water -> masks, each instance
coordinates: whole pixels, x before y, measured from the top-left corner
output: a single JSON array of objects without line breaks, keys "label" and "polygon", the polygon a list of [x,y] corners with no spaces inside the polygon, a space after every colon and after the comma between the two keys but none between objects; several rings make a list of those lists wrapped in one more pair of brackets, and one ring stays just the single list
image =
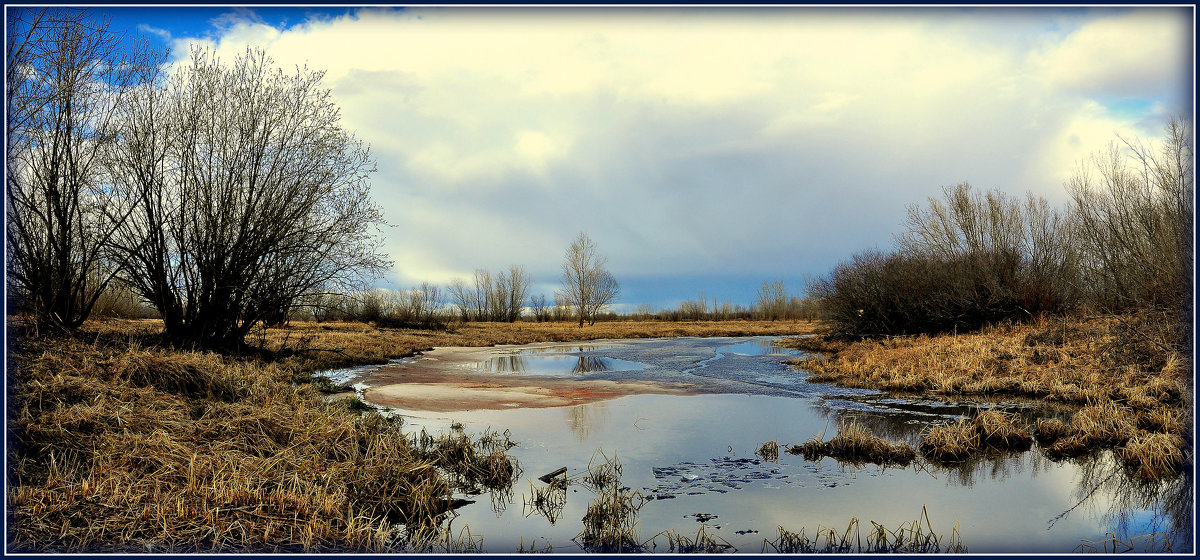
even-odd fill
[{"label": "water", "polygon": [[[1175,552],[1192,550],[1192,483],[1184,478],[1149,487],[1126,479],[1109,452],[1082,460],[1053,462],[1037,451],[978,460],[948,471],[917,463],[907,468],[857,467],[828,458],[816,463],[781,452],[778,462],[764,462],[753,454],[762,442],[801,443],[816,434],[832,437],[840,420],[853,419],[883,437],[915,443],[925,427],[970,413],[972,407],[1000,405],[1029,417],[1056,413],[1020,403],[948,403],[930,399],[901,399],[870,391],[840,389],[804,382],[805,375],[779,362],[798,353],[773,346],[769,337],[723,339],[652,339],[591,346],[504,352],[533,363],[513,372],[528,375],[583,375],[589,378],[631,378],[693,383],[707,393],[693,396],[639,395],[569,407],[432,413],[401,411],[410,430],[443,430],[461,421],[468,430],[507,429],[520,446],[511,450],[524,471],[509,495],[478,495],[449,522],[453,535],[468,526],[488,552],[508,553],[524,547],[552,545],[555,552],[574,552],[586,506],[596,495],[582,483],[570,484],[565,506],[550,517],[525,506],[540,476],[565,466],[576,483],[590,462],[616,457],[623,466],[622,484],[653,498],[640,510],[638,536],[644,542],[667,528],[692,538],[700,527],[746,553],[760,552],[765,539],[775,539],[778,526],[812,535],[818,527],[842,529],[856,516],[867,533],[873,520],[892,530],[916,520],[925,506],[935,532],[948,537],[956,522],[964,544],[973,552],[1070,553],[1113,532],[1130,537],[1162,531],[1170,534]],[[631,363],[638,367],[576,370],[584,358],[623,367]],[[666,552],[666,537],[657,538],[658,552]]]}]

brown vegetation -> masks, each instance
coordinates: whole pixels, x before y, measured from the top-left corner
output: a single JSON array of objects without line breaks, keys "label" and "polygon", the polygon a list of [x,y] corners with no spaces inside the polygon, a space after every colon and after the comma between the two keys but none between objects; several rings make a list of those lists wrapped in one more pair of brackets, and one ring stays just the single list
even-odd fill
[{"label": "brown vegetation", "polygon": [[819,460],[826,456],[853,463],[872,463],[882,465],[908,465],[915,457],[915,451],[906,443],[892,443],[872,434],[865,428],[853,422],[846,422],[839,426],[837,435],[828,441],[822,441],[818,435],[803,444],[792,446],[786,450],[793,455],[799,454],[808,460]]},{"label": "brown vegetation", "polygon": [[[1046,453],[1055,458],[1077,456],[1101,448],[1116,448],[1139,476],[1157,477],[1176,472],[1190,459],[1192,404],[1189,361],[1179,342],[1186,337],[1181,327],[1167,312],[1144,312],[1137,314],[1084,319],[1042,318],[1030,324],[1001,324],[970,334],[900,337],[852,342],[815,337],[791,339],[788,345],[817,353],[792,363],[813,373],[808,381],[834,383],[841,386],[949,396],[985,396],[1030,398],[1081,406],[1068,423],[1048,419],[1038,423],[1033,431]],[[1018,438],[1023,446],[1030,436],[1025,429],[988,421],[986,411],[980,418],[937,428],[925,434],[921,452],[945,461],[960,460],[979,448]],[[1135,438],[1140,443],[1135,449],[1128,446]]]},{"label": "brown vegetation", "polygon": [[768,545],[777,553],[792,554],[835,553],[877,554],[882,553],[966,553],[967,549],[962,542],[957,522],[948,538],[944,538],[935,533],[924,505],[921,516],[910,523],[903,523],[893,531],[878,523],[871,521],[872,528],[867,531],[865,545],[859,520],[853,517],[845,530],[840,531],[830,528],[818,527],[813,538],[809,538],[802,527],[797,533],[780,526],[778,537],[774,540],[764,540],[762,551],[766,552]]},{"label": "brown vegetation", "polygon": [[992,409],[988,409],[981,412],[971,419],[964,419],[954,423],[935,426],[923,435],[919,448],[925,457],[941,463],[956,462],[961,461],[978,452],[985,451],[1023,451],[1031,448],[1034,437],[1016,424],[1017,416]]}]

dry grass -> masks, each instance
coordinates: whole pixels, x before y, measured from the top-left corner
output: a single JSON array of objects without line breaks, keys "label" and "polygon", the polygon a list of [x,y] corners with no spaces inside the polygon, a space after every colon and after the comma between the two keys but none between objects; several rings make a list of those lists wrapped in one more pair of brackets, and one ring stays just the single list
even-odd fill
[{"label": "dry grass", "polygon": [[915,451],[906,443],[893,443],[874,435],[864,427],[853,422],[843,422],[839,426],[837,435],[828,441],[822,441],[818,435],[801,445],[793,445],[787,451],[792,454],[802,454],[806,460],[818,460],[827,456],[838,460],[857,464],[870,463],[881,465],[894,465],[907,466],[915,457]]},{"label": "dry grass", "polygon": [[11,387],[8,405],[10,550],[25,552],[304,552],[472,549],[478,536],[456,537],[439,533],[454,492],[472,492],[509,485],[520,469],[503,451],[511,443],[501,434],[487,433],[477,439],[457,431],[426,442],[409,441],[397,420],[355,410],[343,401],[326,401],[317,386],[293,384],[304,363],[300,354],[278,361],[158,348],[151,343],[155,329],[150,322],[112,321],[90,324],[80,336],[58,338],[21,336],[10,360]]},{"label": "dry grass", "polygon": [[[614,458],[603,462],[597,470],[589,464],[589,471],[600,473],[590,479],[589,484],[598,490],[598,497],[590,503],[582,520],[584,529],[574,539],[585,551],[604,553],[644,552],[644,545],[639,542],[637,535],[638,514],[641,508],[648,500],[640,492],[620,487],[620,463]],[[610,477],[615,472],[618,478]]]},{"label": "dry grass", "polygon": [[[992,326],[970,334],[904,337],[849,342],[813,337],[792,339],[790,345],[815,354],[792,363],[812,373],[808,381],[832,383],[842,386],[957,397],[964,396],[1017,397],[1069,404],[1080,407],[1068,424],[1041,423],[1035,432],[1052,458],[1076,456],[1103,448],[1116,448],[1119,452],[1136,437],[1142,442],[1155,433],[1173,437],[1157,437],[1155,441],[1179,444],[1170,454],[1163,445],[1139,446],[1139,453],[1162,454],[1145,458],[1148,464],[1177,466],[1173,469],[1137,468],[1138,476],[1170,476],[1190,461],[1192,406],[1190,358],[1179,350],[1185,327],[1164,314],[1149,312],[1136,315],[1082,319],[1043,318],[1028,324]],[[970,425],[946,426],[926,434],[920,448],[949,461],[962,460],[976,445],[972,438],[1026,438],[1012,431],[976,434]]]},{"label": "dry grass", "polygon": [[971,419],[963,419],[957,422],[935,426],[924,433],[919,448],[924,457],[940,463],[953,463],[960,462],[978,452],[1013,451],[1024,451],[1030,448],[1034,438],[1024,429],[1016,425],[1017,419],[1016,415],[993,409],[986,409]]},{"label": "dry grass", "polygon": [[[665,531],[651,539],[652,543],[658,536],[665,536],[668,541],[668,552],[688,554],[711,554],[727,552],[736,552],[736,548],[720,537],[707,534],[705,525],[701,525],[694,537],[690,537],[672,530]],[[657,548],[657,542],[653,546]]]},{"label": "dry grass", "polygon": [[778,537],[774,540],[764,540],[762,551],[766,552],[769,545],[776,553],[793,554],[836,553],[871,554],[890,553],[933,553],[944,552],[958,554],[966,553],[967,549],[962,542],[957,522],[949,537],[939,536],[933,529],[924,505],[921,515],[911,523],[903,523],[893,531],[873,521],[864,541],[859,520],[853,517],[844,531],[818,526],[814,538],[807,537],[804,527],[797,532],[790,531],[780,526]]},{"label": "dry grass", "polygon": [[765,461],[772,462],[778,462],[780,446],[777,439],[763,443],[760,447],[756,449],[755,454]]},{"label": "dry grass", "polygon": [[567,479],[563,477],[553,479],[546,487],[538,488],[530,481],[531,495],[523,499],[524,513],[526,517],[537,513],[545,517],[550,524],[554,525],[561,517],[567,501]]}]

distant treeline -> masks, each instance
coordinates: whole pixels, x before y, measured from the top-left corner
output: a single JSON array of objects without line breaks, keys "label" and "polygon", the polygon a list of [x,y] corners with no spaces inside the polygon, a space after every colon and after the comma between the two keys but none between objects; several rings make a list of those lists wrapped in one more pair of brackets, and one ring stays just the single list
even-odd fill
[{"label": "distant treeline", "polygon": [[944,188],[943,198],[909,206],[905,230],[897,239],[897,248],[890,252],[866,251],[852,256],[809,286],[809,294],[816,299],[837,335],[853,338],[884,335],[962,331],[1005,320],[1023,321],[1041,314],[1060,314],[1074,311],[1121,312],[1149,308],[1171,308],[1186,313],[1191,309],[1194,169],[1191,123],[1176,119],[1169,123],[1159,150],[1125,139],[1083,164],[1065,186],[1071,198],[1065,208],[1052,208],[1045,199],[1028,193],[1022,200],[995,189],[980,193],[966,183]]}]

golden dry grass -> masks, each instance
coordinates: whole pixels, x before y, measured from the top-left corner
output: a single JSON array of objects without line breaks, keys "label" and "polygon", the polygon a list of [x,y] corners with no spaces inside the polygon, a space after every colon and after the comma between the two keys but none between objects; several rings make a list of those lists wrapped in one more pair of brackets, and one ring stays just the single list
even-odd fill
[{"label": "golden dry grass", "polygon": [[[1101,448],[1115,448],[1124,455],[1135,451],[1123,449],[1136,437],[1140,443],[1156,433],[1175,437],[1154,437],[1155,445],[1140,445],[1137,452],[1163,454],[1136,462],[1177,468],[1135,468],[1138,476],[1165,476],[1178,472],[1178,468],[1190,460],[1192,406],[1190,358],[1177,349],[1181,326],[1162,314],[1149,314],[1102,317],[1084,319],[1042,318],[1029,324],[1002,324],[968,334],[902,337],[857,341],[828,340],[820,336],[792,340],[789,345],[815,353],[791,363],[813,373],[808,381],[832,383],[842,386],[953,397],[970,396],[1019,397],[1080,406],[1069,424],[1042,424],[1035,430],[1048,454],[1056,458],[1080,455]],[[920,448],[948,460],[959,460],[977,446],[973,437],[1016,437],[1015,432],[970,434],[978,428],[967,422],[928,432]],[[1179,444],[1169,454],[1163,441]]]},{"label": "golden dry grass", "polygon": [[949,463],[963,461],[975,453],[993,451],[1022,451],[1030,448],[1034,438],[1023,428],[1017,425],[1017,416],[994,409],[985,409],[970,419],[963,419],[957,422],[935,426],[924,433],[919,448],[925,457],[940,463]]},{"label": "golden dry grass", "polygon": [[915,451],[906,443],[892,443],[871,433],[868,429],[854,422],[843,422],[839,426],[837,435],[828,441],[822,441],[817,435],[803,444],[791,446],[787,451],[792,454],[801,454],[808,460],[818,460],[827,456],[840,460],[857,464],[870,463],[881,465],[894,465],[907,466],[915,457]]}]

